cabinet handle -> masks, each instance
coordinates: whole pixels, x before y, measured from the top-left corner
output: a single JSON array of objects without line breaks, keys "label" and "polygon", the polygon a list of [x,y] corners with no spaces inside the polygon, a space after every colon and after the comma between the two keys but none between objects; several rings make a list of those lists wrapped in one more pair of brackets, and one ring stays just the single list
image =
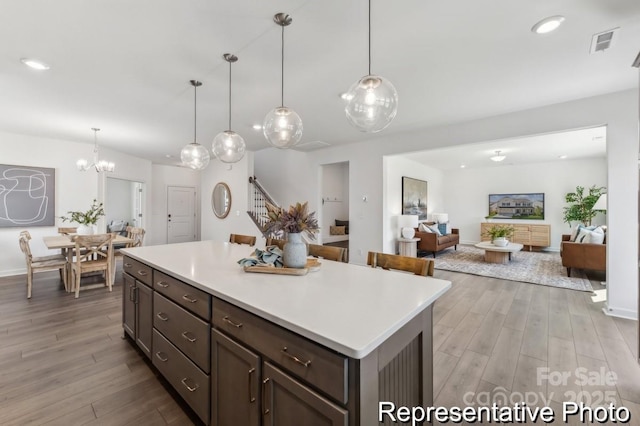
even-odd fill
[{"label": "cabinet handle", "polygon": [[243,325],[243,323],[236,323],[229,319],[229,316],[225,316],[224,318],[223,316],[223,321],[224,321],[233,326],[237,328],[241,328]]},{"label": "cabinet handle", "polygon": [[133,266],[131,263],[124,263],[124,265],[122,265],[126,268],[129,268]]},{"label": "cabinet handle", "polygon": [[134,289],[134,303],[137,304],[139,303],[139,296],[138,298],[139,292],[139,287],[136,286]]},{"label": "cabinet handle", "polygon": [[263,413],[263,415],[266,415],[270,413],[270,410],[266,402],[266,395],[268,387],[267,384],[270,380],[270,378],[265,378],[262,383],[262,407],[264,408]]},{"label": "cabinet handle", "polygon": [[164,321],[168,321],[169,319],[169,317],[165,314],[162,312],[158,312],[156,316],[161,320]]},{"label": "cabinet handle", "polygon": [[188,301],[188,302],[193,303],[197,302],[197,299],[195,298],[191,298],[189,294],[186,294],[182,296],[182,299]]},{"label": "cabinet handle", "polygon": [[194,337],[190,337],[189,338],[188,333],[191,333],[187,331],[181,333],[182,337],[190,342],[196,342],[197,339]]},{"label": "cabinet handle", "polygon": [[183,378],[181,381],[182,384],[186,387],[189,392],[193,392],[197,390],[199,387],[200,386],[196,383],[194,387],[191,387],[185,382],[189,379],[187,378]]},{"label": "cabinet handle", "polygon": [[285,345],[281,351],[281,353],[291,360],[305,367],[305,368],[309,366],[311,364],[311,360],[303,361],[299,358],[287,352],[287,348]]},{"label": "cabinet handle", "polygon": [[157,281],[159,282],[155,283],[161,287],[165,288],[169,287],[169,284],[168,284],[163,281]]},{"label": "cabinet handle", "polygon": [[163,362],[167,362],[168,361],[168,357],[162,352],[156,352],[156,354],[155,354],[158,359]]},{"label": "cabinet handle", "polygon": [[135,303],[134,294],[135,285],[129,285],[129,300]]},{"label": "cabinet handle", "polygon": [[142,270],[138,270],[137,273],[138,275],[142,276],[146,276],[148,274],[147,271]]},{"label": "cabinet handle", "polygon": [[256,399],[253,395],[252,397],[252,376],[255,371],[255,368],[251,368],[248,373],[248,384],[249,402],[252,403],[256,401]]}]

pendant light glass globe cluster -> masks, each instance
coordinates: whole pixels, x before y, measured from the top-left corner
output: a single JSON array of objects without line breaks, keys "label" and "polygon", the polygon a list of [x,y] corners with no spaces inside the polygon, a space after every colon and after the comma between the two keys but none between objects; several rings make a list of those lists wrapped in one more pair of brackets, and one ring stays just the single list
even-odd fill
[{"label": "pendant light glass globe cluster", "polygon": [[284,106],[284,28],[292,23],[292,18],[288,15],[284,13],[279,13],[274,16],[274,22],[282,27],[282,34],[281,75],[281,105],[275,108],[266,115],[263,125],[263,133],[268,142],[274,147],[282,149],[291,148],[301,140],[303,129],[302,121],[299,115],[291,108]]},{"label": "pendant light glass globe cluster", "polygon": [[397,114],[398,94],[392,83],[387,79],[381,76],[371,74],[371,0],[369,0],[368,23],[369,66],[368,74],[360,79],[352,85],[344,96],[346,102],[345,109],[346,116],[350,123],[360,131],[372,133],[379,132],[388,126]]},{"label": "pendant light glass globe cluster", "polygon": [[195,80],[190,80],[191,85],[194,87],[194,138],[193,142],[187,145],[182,149],[180,157],[183,164],[188,167],[194,170],[203,170],[209,165],[210,157],[208,150],[197,142],[197,88],[201,86],[202,82]]},{"label": "pendant light glass globe cluster", "polygon": [[234,55],[228,53],[223,55],[223,57],[229,64],[229,125],[228,129],[218,134],[213,140],[212,149],[214,156],[224,163],[236,163],[244,157],[246,146],[244,139],[237,133],[231,130],[231,65],[239,59]]}]

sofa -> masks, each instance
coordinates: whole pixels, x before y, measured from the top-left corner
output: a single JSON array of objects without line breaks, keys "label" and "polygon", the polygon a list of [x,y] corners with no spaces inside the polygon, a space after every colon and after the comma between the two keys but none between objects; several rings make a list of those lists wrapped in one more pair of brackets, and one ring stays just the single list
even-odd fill
[{"label": "sofa", "polygon": [[571,236],[564,233],[562,237],[560,254],[562,259],[562,266],[567,268],[567,276],[571,276],[571,268],[585,269],[599,271],[606,271],[606,241],[602,244],[570,242]]},{"label": "sofa", "polygon": [[451,229],[451,234],[439,236],[435,233],[420,232],[416,227],[415,238],[421,238],[417,243],[417,250],[420,251],[432,253],[434,258],[436,257],[436,253],[453,246],[457,251],[457,244],[459,244],[459,229],[455,228]]}]

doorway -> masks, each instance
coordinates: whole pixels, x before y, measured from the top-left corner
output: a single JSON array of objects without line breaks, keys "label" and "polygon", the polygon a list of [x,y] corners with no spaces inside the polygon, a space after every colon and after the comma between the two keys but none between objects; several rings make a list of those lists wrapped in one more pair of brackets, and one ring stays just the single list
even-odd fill
[{"label": "doorway", "polygon": [[[145,184],[141,182],[118,178],[106,177],[105,205],[105,218],[108,232],[121,232],[128,226],[140,227],[144,228],[144,214],[143,210],[145,193]],[[112,229],[112,225],[117,228]]]},{"label": "doorway", "polygon": [[167,244],[196,241],[196,187],[168,186],[167,195]]},{"label": "doorway", "polygon": [[321,204],[322,205],[320,221],[321,221],[322,243],[325,245],[336,246],[346,248],[348,254],[349,244],[349,162],[339,162],[321,166],[321,193],[322,197]]}]

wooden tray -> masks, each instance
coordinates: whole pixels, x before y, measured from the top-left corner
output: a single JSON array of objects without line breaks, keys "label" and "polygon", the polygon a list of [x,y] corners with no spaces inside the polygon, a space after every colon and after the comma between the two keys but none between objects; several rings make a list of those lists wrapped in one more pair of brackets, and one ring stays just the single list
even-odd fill
[{"label": "wooden tray", "polygon": [[321,264],[317,259],[308,259],[305,268],[286,268],[288,267],[279,268],[271,266],[248,266],[243,268],[245,272],[288,275],[298,275],[296,276],[306,275],[310,271],[316,271],[320,268]]}]

